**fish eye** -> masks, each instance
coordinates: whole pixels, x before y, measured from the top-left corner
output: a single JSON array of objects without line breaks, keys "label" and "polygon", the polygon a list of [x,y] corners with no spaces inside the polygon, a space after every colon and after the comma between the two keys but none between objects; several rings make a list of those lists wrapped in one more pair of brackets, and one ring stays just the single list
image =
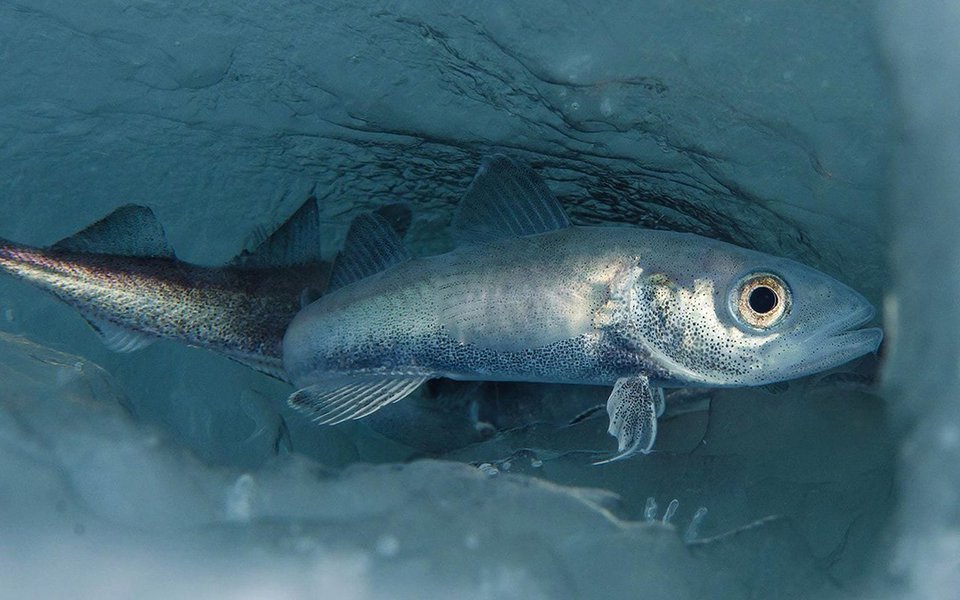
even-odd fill
[{"label": "fish eye", "polygon": [[775,275],[763,273],[749,275],[741,281],[736,293],[735,315],[745,324],[756,329],[767,329],[779,323],[788,311],[790,306],[790,290],[781,279]]},{"label": "fish eye", "polygon": [[769,287],[762,285],[756,287],[749,293],[748,300],[749,307],[755,312],[759,314],[767,314],[776,308],[779,303],[779,298],[775,291]]}]

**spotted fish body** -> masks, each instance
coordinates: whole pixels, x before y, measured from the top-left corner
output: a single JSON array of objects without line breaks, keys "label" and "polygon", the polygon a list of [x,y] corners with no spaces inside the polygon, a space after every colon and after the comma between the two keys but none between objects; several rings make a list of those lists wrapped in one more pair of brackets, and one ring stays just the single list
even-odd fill
[{"label": "spotted fish body", "polygon": [[245,252],[225,267],[201,267],[177,261],[150,209],[130,204],[48,249],[31,248],[0,240],[0,270],[29,281],[77,308],[113,350],[132,351],[162,337],[213,350],[300,387],[288,402],[322,424],[360,418],[408,395],[429,378],[607,384],[614,386],[607,404],[611,433],[618,441],[616,460],[652,450],[665,387],[764,385],[829,369],[877,348],[882,336],[879,329],[854,329],[872,318],[873,308],[859,294],[821,273],[794,262],[691,235],[634,229],[572,227],[555,198],[531,170],[505,156],[487,158],[463,199],[452,227],[459,246],[445,255],[413,259],[384,217],[364,214],[354,222],[331,273],[326,294],[310,304],[326,282],[316,204],[312,199],[253,252]]},{"label": "spotted fish body", "polygon": [[[689,263],[702,264],[730,246],[688,234],[614,227],[574,227],[551,233],[462,248],[443,255],[408,261],[327,296],[304,309],[287,334],[287,370],[294,381],[338,375],[432,376],[466,380],[494,380],[612,385],[619,378],[643,372],[655,387],[705,386],[718,387],[765,384],[774,373],[786,380],[822,370],[809,360],[817,348],[805,348],[803,355],[778,353],[763,361],[707,331],[718,323],[698,322],[698,315],[681,306],[683,290],[695,290],[709,283],[688,270]],[[746,273],[753,267],[806,270],[802,265],[744,250],[728,270]],[[861,301],[851,290],[836,290],[821,301]],[[876,330],[861,336],[871,350],[877,342]],[[630,303],[645,302],[650,309],[631,315]],[[866,308],[850,318],[867,320],[873,312]],[[835,348],[844,356],[845,342]]]},{"label": "spotted fish body", "polygon": [[873,308],[859,294],[827,276],[795,262],[688,234],[617,227],[571,227],[546,186],[526,167],[504,156],[487,159],[466,195],[453,224],[459,247],[446,254],[413,260],[387,228],[371,217],[361,218],[351,230],[343,253],[334,266],[332,291],[298,313],[285,334],[283,356],[287,375],[300,389],[289,402],[324,424],[359,418],[402,398],[428,378],[603,384],[615,386],[607,405],[611,434],[618,438],[619,458],[651,450],[664,387],[763,385],[826,370],[877,348],[882,335],[878,329],[851,330],[873,317]]},{"label": "spotted fish body", "polygon": [[114,351],[134,351],[160,338],[170,338],[190,345],[210,349],[283,380],[281,346],[284,330],[300,307],[303,290],[326,278],[324,264],[303,256],[295,257],[296,264],[279,264],[269,256],[278,254],[317,219],[312,198],[289,222],[261,245],[257,252],[243,254],[231,264],[223,267],[194,266],[176,259],[151,211],[142,206],[127,205],[76,235],[46,249],[31,248],[0,240],[0,270],[33,283],[79,310]]}]

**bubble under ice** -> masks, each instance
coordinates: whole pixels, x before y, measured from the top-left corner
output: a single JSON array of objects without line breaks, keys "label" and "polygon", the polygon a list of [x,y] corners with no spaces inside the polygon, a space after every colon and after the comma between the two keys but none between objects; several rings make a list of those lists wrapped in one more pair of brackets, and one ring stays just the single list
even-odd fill
[{"label": "bubble under ice", "polygon": [[[935,249],[955,230],[939,175],[956,173],[948,145],[893,146],[897,131],[946,134],[956,76],[950,62],[950,16],[893,2],[779,4],[729,1],[702,12],[666,3],[463,5],[278,2],[265,14],[261,3],[212,1],[186,9],[162,0],[153,3],[16,1],[0,4],[0,237],[47,244],[129,201],[153,206],[182,259],[213,264],[233,256],[254,228],[275,225],[313,191],[322,199],[332,254],[353,213],[400,199],[413,205],[416,219],[407,238],[419,253],[443,250],[451,211],[483,153],[505,150],[535,164],[578,223],[630,223],[696,232],[803,260],[898,308],[898,353],[886,375],[915,374],[909,397],[890,396],[896,419],[888,424],[885,403],[861,384],[872,379],[870,363],[778,389],[726,391],[674,411],[650,460],[594,469],[589,462],[608,445],[602,419],[571,419],[605,400],[606,389],[436,383],[426,395],[365,422],[317,432],[281,407],[289,388],[207,353],[163,342],[135,355],[112,356],[72,311],[16,282],[0,281],[3,328],[42,344],[4,337],[0,399],[0,571],[17,575],[3,586],[20,596],[234,595],[304,597],[335,589],[339,596],[595,597],[784,597],[874,594],[893,576],[903,597],[917,580],[928,598],[950,585],[956,482],[944,476],[953,423],[948,389],[913,384],[941,380],[919,350],[948,328],[940,321],[913,322],[911,293],[930,273],[903,266],[924,243]],[[890,153],[894,167],[916,175],[897,182],[895,222],[883,222]],[[663,508],[678,500],[672,526],[643,522],[647,497]],[[885,235],[897,233],[896,286],[884,274]],[[918,418],[932,434],[899,440]],[[918,189],[929,189],[928,212],[915,211]],[[884,546],[890,526],[902,540],[896,553]],[[899,499],[922,520],[894,516]],[[919,214],[933,215],[933,222],[906,227]],[[891,87],[880,63],[894,65]]]}]

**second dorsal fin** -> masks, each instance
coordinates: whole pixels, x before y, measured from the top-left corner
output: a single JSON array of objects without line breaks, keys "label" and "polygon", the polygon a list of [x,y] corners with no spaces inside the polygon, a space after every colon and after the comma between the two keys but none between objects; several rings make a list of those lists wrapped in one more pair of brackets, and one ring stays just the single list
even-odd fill
[{"label": "second dorsal fin", "polygon": [[56,243],[52,249],[70,252],[145,257],[174,258],[174,253],[167,240],[164,230],[150,208],[139,205],[129,204],[120,207],[98,221],[77,233]]},{"label": "second dorsal fin", "polygon": [[505,238],[531,235],[567,228],[570,223],[561,206],[542,180],[525,164],[504,155],[493,155],[484,158],[479,169],[461,202],[452,223],[452,229],[456,240],[460,242],[482,242]]},{"label": "second dorsal fin", "polygon": [[343,248],[335,260],[327,291],[332,291],[410,259],[411,255],[392,227],[388,224],[384,218],[375,213],[364,213],[355,218],[348,231]]},{"label": "second dorsal fin", "polygon": [[242,267],[253,268],[287,267],[321,263],[321,236],[318,205],[315,197],[310,196],[293,215],[251,251],[244,251],[235,258],[232,264]]}]

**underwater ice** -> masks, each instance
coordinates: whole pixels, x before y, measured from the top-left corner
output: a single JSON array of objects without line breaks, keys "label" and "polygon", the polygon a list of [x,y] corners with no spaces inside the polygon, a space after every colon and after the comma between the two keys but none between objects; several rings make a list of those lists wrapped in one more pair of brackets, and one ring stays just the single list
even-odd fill
[{"label": "underwater ice", "polygon": [[[593,470],[588,461],[552,459],[535,468],[527,452],[495,467],[425,459],[403,465],[355,465],[338,472],[299,456],[283,453],[255,469],[210,467],[156,429],[137,424],[125,406],[126,399],[106,372],[84,359],[44,348],[18,337],[0,336],[0,482],[0,571],[4,572],[4,593],[16,597],[104,596],[165,598],[193,593],[219,597],[310,597],[319,592],[342,598],[393,597],[535,598],[632,597],[641,581],[647,598],[740,598],[746,591],[827,590],[829,583],[817,569],[794,524],[779,517],[709,537],[700,537],[705,508],[688,511],[672,498],[660,516],[651,497],[640,520],[623,521],[624,500],[607,490],[557,485],[525,473],[562,469]],[[743,567],[772,549],[790,566],[773,577],[747,573]]]},{"label": "underwater ice", "polygon": [[332,255],[354,213],[399,200],[410,204],[416,218],[406,239],[419,254],[444,250],[451,210],[484,153],[504,150],[535,165],[578,223],[627,223],[691,231],[801,260],[840,278],[886,307],[885,398],[877,395],[875,359],[784,387],[671,396],[654,455],[603,467],[590,466],[611,450],[604,418],[589,411],[608,396],[604,388],[435,382],[421,394],[362,421],[318,431],[282,406],[290,388],[209,353],[162,342],[134,355],[111,355],[74,312],[21,283],[0,279],[0,594],[2,597],[204,597],[650,597],[654,598],[943,597],[959,588],[957,343],[958,229],[957,13],[937,2],[723,2],[702,10],[676,2],[468,3],[274,2],[219,0],[182,7],[172,2],[13,0],[0,6],[0,237],[36,244],[51,243],[129,201],[153,206],[181,259],[210,264],[226,261],[260,230],[282,221],[311,191],[320,198]]}]

